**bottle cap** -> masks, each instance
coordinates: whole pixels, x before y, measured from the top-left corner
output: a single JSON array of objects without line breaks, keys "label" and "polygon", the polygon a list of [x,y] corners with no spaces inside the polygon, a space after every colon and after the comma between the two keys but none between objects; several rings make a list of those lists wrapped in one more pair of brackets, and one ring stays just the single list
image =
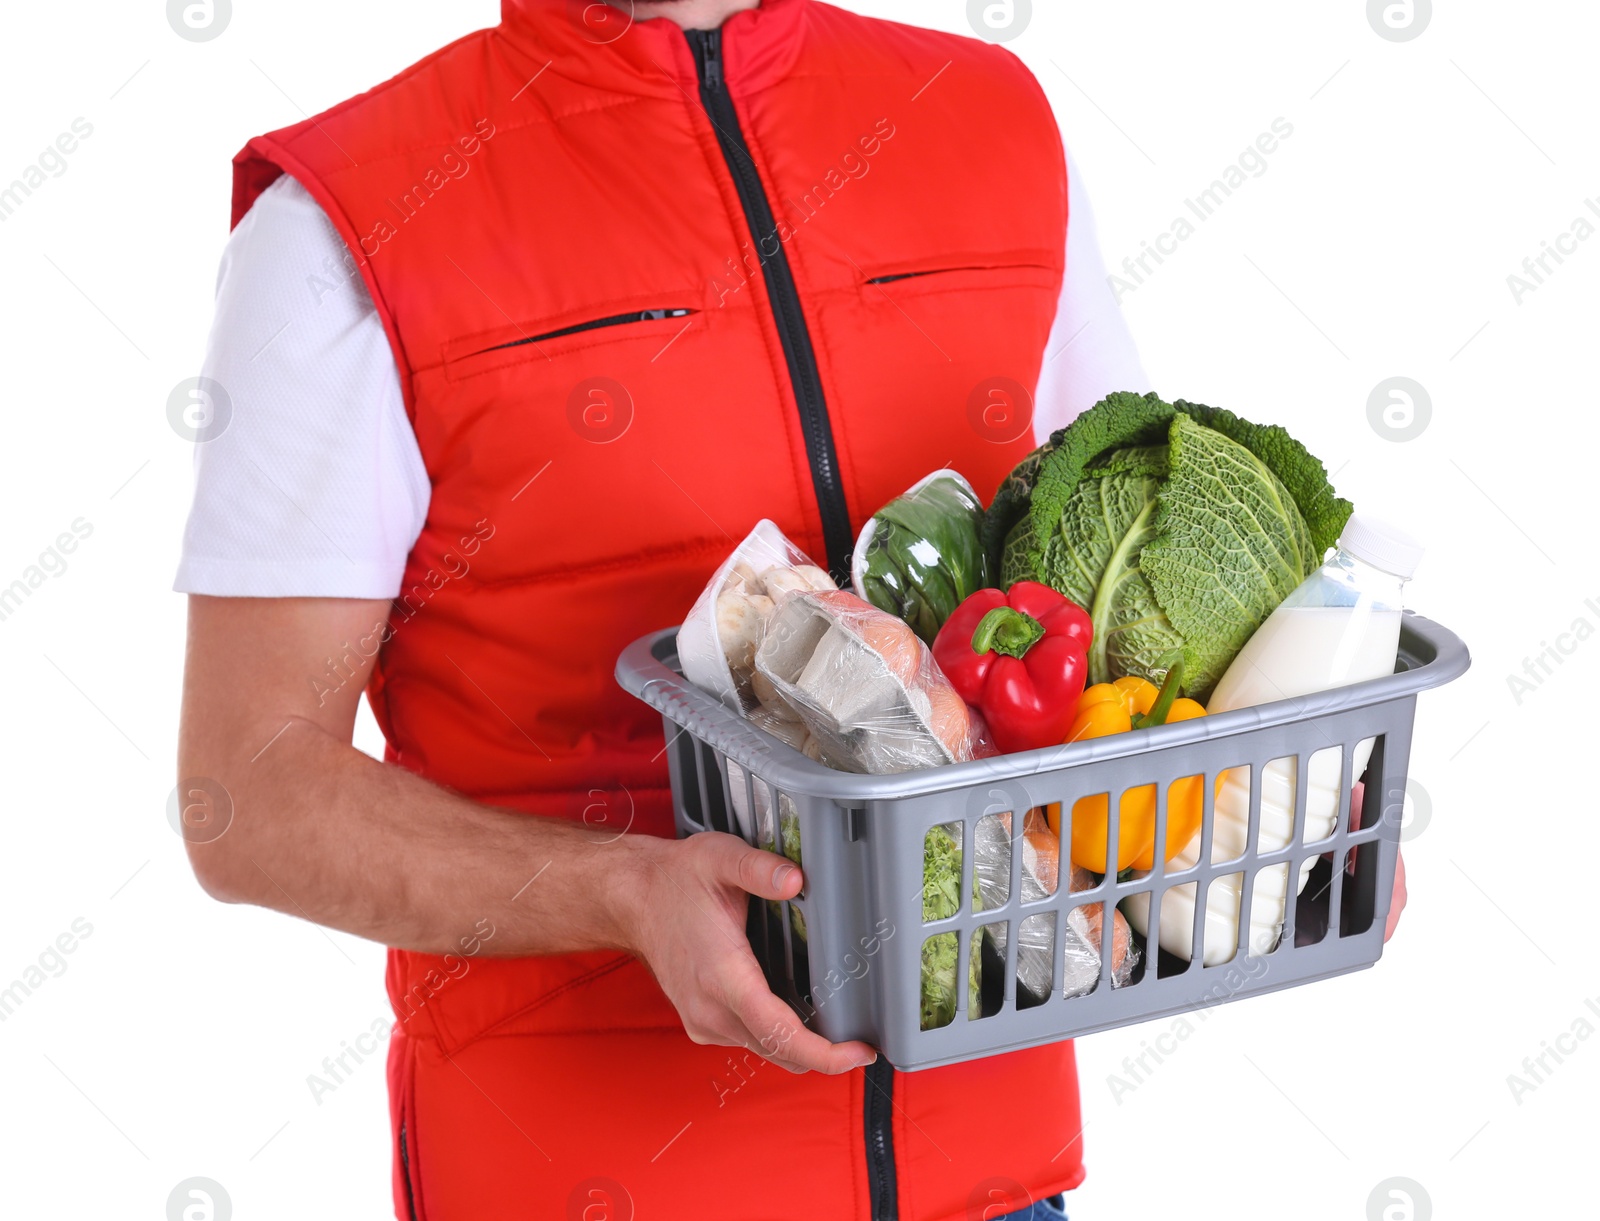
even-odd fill
[{"label": "bottle cap", "polygon": [[1406,531],[1384,520],[1366,515],[1352,514],[1339,538],[1338,547],[1360,560],[1404,580],[1412,577],[1425,552],[1424,544]]}]

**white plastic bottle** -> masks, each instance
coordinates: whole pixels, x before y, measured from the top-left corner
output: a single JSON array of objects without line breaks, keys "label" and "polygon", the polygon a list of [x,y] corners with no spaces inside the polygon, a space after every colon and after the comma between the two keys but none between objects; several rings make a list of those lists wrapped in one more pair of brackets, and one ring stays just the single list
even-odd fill
[{"label": "white plastic bottle", "polygon": [[[1250,639],[1215,688],[1206,710],[1213,714],[1331,689],[1393,673],[1401,622],[1402,592],[1422,555],[1422,544],[1401,530],[1375,518],[1351,516],[1332,555],[1275,610]],[[1259,852],[1280,849],[1293,843],[1296,771],[1294,758],[1271,761],[1261,772]],[[1238,861],[1248,846],[1250,768],[1226,771],[1216,796],[1212,863]],[[1237,947],[1242,885],[1236,874],[1212,881],[1207,906],[1203,950],[1206,966],[1228,962]],[[1258,871],[1250,911],[1249,957],[1265,955],[1275,947],[1286,911],[1288,864]],[[1305,844],[1331,836],[1339,806],[1340,750],[1330,747],[1316,752],[1309,761]],[[1163,899],[1159,936],[1161,947],[1186,960],[1191,957],[1196,883],[1168,889]],[[1200,833],[1166,865],[1169,873],[1191,869],[1200,858]],[[1147,932],[1148,897],[1138,895],[1126,904],[1128,918],[1141,935]],[[1351,778],[1362,776],[1374,742],[1370,738],[1355,748]],[[1303,890],[1317,857],[1304,860],[1293,893]]]}]

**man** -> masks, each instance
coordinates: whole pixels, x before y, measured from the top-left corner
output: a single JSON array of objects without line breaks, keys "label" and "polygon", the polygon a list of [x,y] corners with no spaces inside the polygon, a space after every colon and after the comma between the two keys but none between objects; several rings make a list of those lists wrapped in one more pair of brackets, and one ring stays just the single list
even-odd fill
[{"label": "man", "polygon": [[[926,471],[953,463],[987,496],[1034,441],[1110,390],[1147,388],[1110,298],[1077,193],[1069,229],[1067,168],[1047,102],[1025,68],[999,47],[864,18],[808,0],[669,0],[612,7],[555,0],[505,0],[502,25],[455,43],[375,90],[247,146],[236,160],[235,230],[224,259],[205,373],[232,403],[198,453],[198,484],[177,587],[191,595],[179,774],[218,781],[235,814],[224,835],[189,845],[198,879],[219,900],[260,904],[388,944],[395,1202],[398,1218],[653,1217],[713,1220],[1060,1216],[1059,1197],[1083,1176],[1070,1043],[900,1077],[865,1044],[828,1045],[770,993],[743,937],[748,897],[792,898],[802,878],[789,862],[717,833],[675,841],[659,718],[615,687],[611,665],[626,642],[681,617],[720,558],[763,515],[839,574],[861,522]],[[381,764],[350,746],[359,694],[365,689],[389,746]],[[1037,387],[1036,420],[989,412],[996,387]]]}]

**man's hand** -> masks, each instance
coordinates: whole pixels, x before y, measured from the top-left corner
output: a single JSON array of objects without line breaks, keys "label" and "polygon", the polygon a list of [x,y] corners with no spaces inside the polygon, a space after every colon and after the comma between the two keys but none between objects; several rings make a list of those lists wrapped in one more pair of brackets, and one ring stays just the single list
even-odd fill
[{"label": "man's hand", "polygon": [[[1390,905],[1386,920],[1384,939],[1386,944],[1392,937],[1408,899],[1403,855],[1397,852],[1396,868]],[[1350,825],[1352,830],[1360,828],[1364,796],[1364,784],[1358,781],[1352,786]]]},{"label": "man's hand", "polygon": [[1387,916],[1384,939],[1386,943],[1391,939],[1406,905],[1408,897],[1406,883],[1406,877],[1403,854],[1397,854],[1396,870],[1390,908]]},{"label": "man's hand", "polygon": [[734,835],[705,831],[681,841],[660,841],[660,850],[648,853],[636,917],[635,952],[645,961],[682,1018],[689,1037],[697,1043],[745,1047],[794,1072],[842,1073],[871,1062],[877,1053],[862,1041],[833,1044],[806,1029],[791,1008],[771,992],[746,938],[747,894],[764,899],[792,899],[802,887],[801,870],[782,856],[752,848]]}]

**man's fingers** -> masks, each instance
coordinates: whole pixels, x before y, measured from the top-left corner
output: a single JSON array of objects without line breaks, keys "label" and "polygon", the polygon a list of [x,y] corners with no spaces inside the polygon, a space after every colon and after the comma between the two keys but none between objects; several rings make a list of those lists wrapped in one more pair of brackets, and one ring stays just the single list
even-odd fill
[{"label": "man's fingers", "polygon": [[792,862],[780,855],[751,847],[743,841],[731,835],[721,835],[716,846],[715,868],[722,879],[756,896],[767,899],[790,899],[799,892],[802,882],[801,872]]},{"label": "man's fingers", "polygon": [[1391,939],[1406,905],[1408,897],[1403,853],[1397,853],[1396,870],[1390,909],[1387,917],[1384,938],[1385,944]]},{"label": "man's fingers", "polygon": [[745,975],[729,992],[730,1007],[752,1036],[748,1045],[768,1059],[789,1068],[836,1074],[846,1072],[870,1062],[877,1055],[873,1048],[859,1041],[834,1044],[806,1029],[792,1009],[769,990],[752,960],[749,965],[753,979]]},{"label": "man's fingers", "polygon": [[[807,1029],[792,1009],[772,992],[752,952],[719,946],[717,958],[702,963],[693,1013],[680,1009],[696,1042],[730,1043],[744,1047],[791,1071],[840,1074],[875,1060],[877,1051],[859,1040],[835,1044]],[[706,831],[686,841],[697,855],[699,876],[765,899],[793,899],[803,884],[802,872],[787,858],[751,847],[736,836]]]}]

